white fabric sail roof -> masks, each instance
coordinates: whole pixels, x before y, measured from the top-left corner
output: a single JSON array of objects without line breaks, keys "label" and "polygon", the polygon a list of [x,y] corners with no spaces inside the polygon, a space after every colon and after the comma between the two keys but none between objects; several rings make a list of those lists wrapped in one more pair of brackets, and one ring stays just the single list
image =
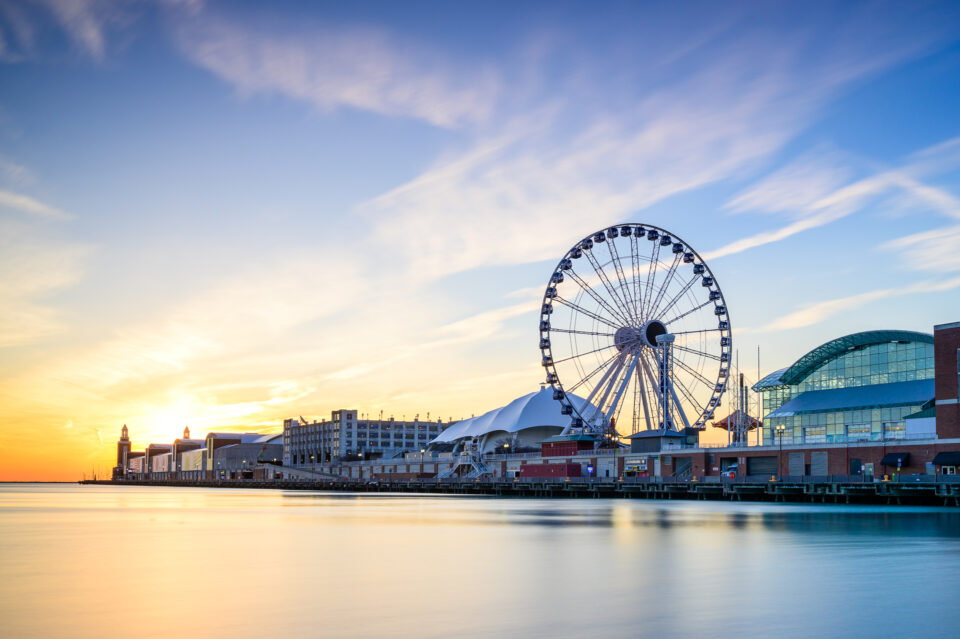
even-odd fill
[{"label": "white fabric sail roof", "polygon": [[[549,386],[538,391],[522,396],[505,405],[478,416],[460,421],[445,430],[429,443],[445,443],[468,437],[481,437],[489,432],[500,431],[512,433],[531,428],[547,426],[562,428],[569,424],[571,417],[561,414],[561,403],[553,399],[553,390]],[[578,409],[586,401],[574,395],[567,394]]]}]

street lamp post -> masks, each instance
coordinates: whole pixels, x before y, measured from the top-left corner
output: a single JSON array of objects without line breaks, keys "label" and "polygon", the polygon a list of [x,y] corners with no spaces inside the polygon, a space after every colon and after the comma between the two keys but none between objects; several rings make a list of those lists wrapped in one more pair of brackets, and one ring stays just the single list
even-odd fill
[{"label": "street lamp post", "polygon": [[778,465],[778,480],[782,478],[782,440],[786,429],[785,425],[781,424],[776,427],[776,434],[778,438],[779,442]]}]

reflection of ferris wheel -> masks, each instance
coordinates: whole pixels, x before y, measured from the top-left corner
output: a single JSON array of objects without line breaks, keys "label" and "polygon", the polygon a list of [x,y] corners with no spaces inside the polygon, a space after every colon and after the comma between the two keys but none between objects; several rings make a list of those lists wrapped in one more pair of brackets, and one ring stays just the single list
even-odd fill
[{"label": "reflection of ferris wheel", "polygon": [[554,398],[561,402],[563,414],[572,416],[569,429],[616,435],[628,424],[631,431],[704,427],[717,408],[726,385],[731,351],[730,321],[723,295],[709,267],[685,242],[657,227],[630,223],[610,227],[584,238],[568,251],[553,272],[543,298],[540,321],[540,347],[548,383],[552,385]]}]

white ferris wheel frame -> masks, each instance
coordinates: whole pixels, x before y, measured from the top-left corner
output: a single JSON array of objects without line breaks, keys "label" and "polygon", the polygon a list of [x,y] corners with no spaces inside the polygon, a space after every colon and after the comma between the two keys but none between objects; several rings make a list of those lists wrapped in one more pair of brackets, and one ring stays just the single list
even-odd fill
[{"label": "white ferris wheel frame", "polygon": [[[562,413],[571,417],[571,423],[565,430],[601,432],[618,436],[614,423],[631,377],[636,375],[646,430],[677,430],[682,427],[703,428],[719,406],[730,374],[732,339],[730,316],[722,291],[710,267],[690,245],[674,234],[658,226],[638,223],[623,223],[604,228],[583,238],[568,251],[553,270],[542,300],[540,319],[540,347],[547,383],[551,385],[554,398],[562,404]],[[718,328],[690,332],[718,332],[718,353],[708,355],[717,361],[716,375],[709,377],[680,360],[680,372],[705,385],[713,378],[709,399],[700,403],[684,384],[675,380],[673,349],[708,354],[673,344],[669,331],[670,324],[712,305]],[[555,335],[567,333],[592,333],[555,327],[551,321],[555,304],[563,305],[613,332],[591,334],[597,336],[613,337],[613,343],[588,352],[575,354],[555,361],[553,347]],[[577,363],[583,376],[579,379],[561,380],[556,364],[609,349],[618,351],[587,374]],[[706,302],[665,319],[664,315],[675,307],[697,281],[708,291]],[[669,301],[662,300],[681,264],[691,266],[694,274]],[[638,247],[641,238],[651,241],[652,249],[646,279],[642,280]],[[668,246],[674,260],[659,288],[655,276],[660,269],[660,250]],[[566,278],[573,278],[580,289],[574,301],[560,297],[557,288]],[[572,266],[580,259],[590,264],[598,283],[596,291]],[[614,240],[630,236],[630,266],[624,268]],[[601,375],[585,401],[574,401],[570,395],[596,375]],[[597,305],[592,311],[576,303],[586,293]],[[595,256],[594,251],[600,243],[606,243],[609,259]],[[694,421],[685,413],[684,405],[698,413]],[[639,417],[634,417],[633,431],[637,433]],[[648,406],[651,396],[657,400],[657,406]],[[646,390],[647,385],[659,392],[651,393]],[[614,266],[608,273],[604,266]]]}]

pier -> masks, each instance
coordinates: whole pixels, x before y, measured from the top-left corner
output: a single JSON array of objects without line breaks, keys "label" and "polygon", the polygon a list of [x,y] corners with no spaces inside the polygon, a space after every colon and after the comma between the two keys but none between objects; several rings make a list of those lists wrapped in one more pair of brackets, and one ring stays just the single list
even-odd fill
[{"label": "pier", "polygon": [[945,506],[960,507],[960,482],[938,480],[873,481],[850,478],[810,477],[766,481],[751,478],[717,481],[709,476],[703,480],[673,480],[669,478],[607,479],[573,478],[568,479],[518,478],[512,480],[441,478],[390,480],[351,480],[346,478],[303,480],[84,480],[81,484],[264,489],[382,493],[436,494],[547,498],[608,498],[670,500],[758,501],[772,502]]}]

